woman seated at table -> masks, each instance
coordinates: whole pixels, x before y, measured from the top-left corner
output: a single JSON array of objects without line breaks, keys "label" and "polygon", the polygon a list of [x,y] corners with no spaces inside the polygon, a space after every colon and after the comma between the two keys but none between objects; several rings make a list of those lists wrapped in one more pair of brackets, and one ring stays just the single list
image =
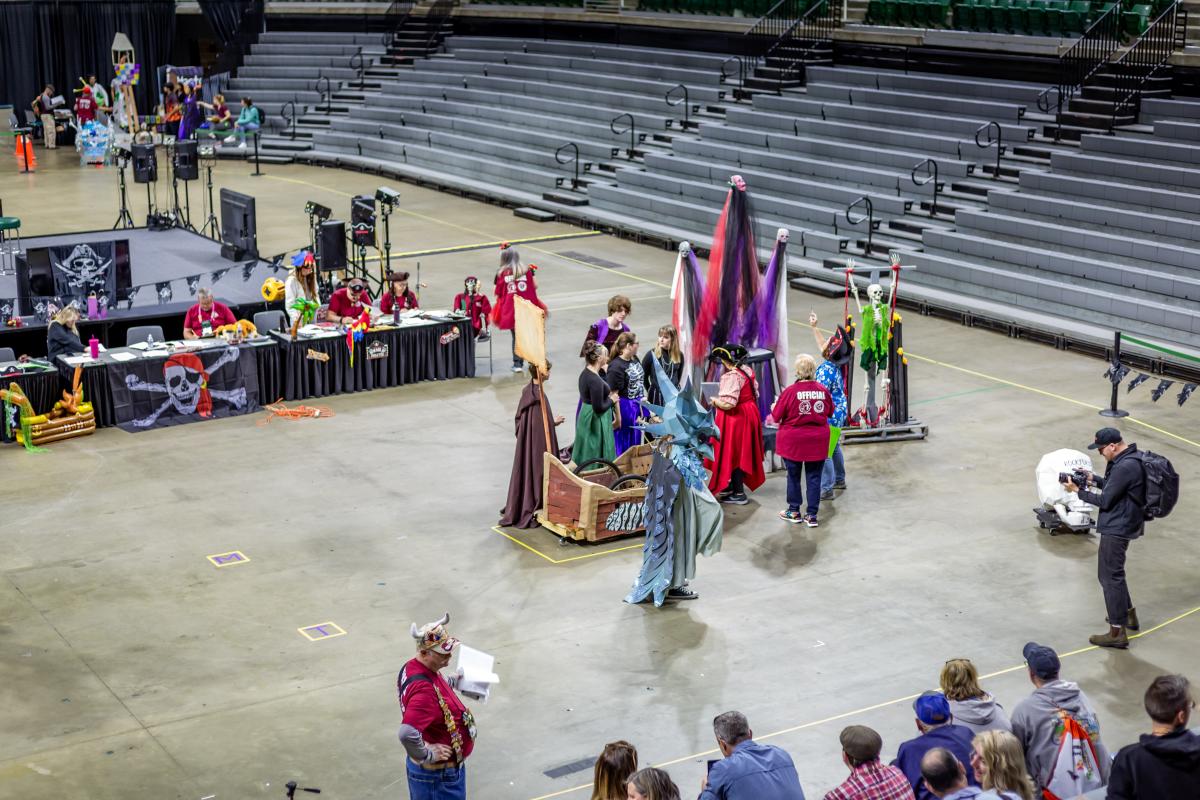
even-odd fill
[{"label": "woman seated at table", "polygon": [[301,310],[293,307],[298,301],[302,300],[320,303],[316,275],[315,262],[311,251],[305,251],[301,263],[290,271],[284,285],[285,291],[285,309],[289,319],[289,323],[294,324],[301,314]]},{"label": "woman seated at table", "polygon": [[183,330],[183,337],[188,340],[209,337],[213,336],[216,329],[222,326],[236,323],[236,318],[228,306],[215,300],[210,288],[200,288],[197,292],[198,303],[190,308],[185,315]]},{"label": "woman seated at table", "polygon": [[364,310],[369,310],[371,306],[370,298],[366,290],[366,283],[360,278],[351,278],[345,287],[338,289],[331,295],[326,315],[326,320],[344,325],[350,325],[360,318]]},{"label": "woman seated at table", "polygon": [[384,292],[381,298],[380,309],[381,313],[387,315],[392,314],[394,310],[404,311],[419,308],[418,299],[409,288],[409,272],[402,271],[389,273],[387,277],[389,287],[389,291]]},{"label": "woman seated at table", "polygon": [[84,352],[87,348],[82,343],[75,324],[79,318],[79,312],[72,306],[67,306],[56,313],[49,323],[47,330],[47,349],[48,359],[53,362],[61,355],[67,356]]}]

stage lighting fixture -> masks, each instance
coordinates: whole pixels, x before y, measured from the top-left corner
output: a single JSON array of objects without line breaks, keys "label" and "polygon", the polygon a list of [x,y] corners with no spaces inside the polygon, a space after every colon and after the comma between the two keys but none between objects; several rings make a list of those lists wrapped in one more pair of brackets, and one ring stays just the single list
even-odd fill
[{"label": "stage lighting fixture", "polygon": [[327,220],[331,217],[332,213],[331,209],[310,200],[305,207],[305,213],[316,218],[317,222],[323,222]]},{"label": "stage lighting fixture", "polygon": [[400,193],[387,187],[379,187],[375,194],[375,198],[380,204],[389,208],[393,208],[399,203],[400,197]]}]

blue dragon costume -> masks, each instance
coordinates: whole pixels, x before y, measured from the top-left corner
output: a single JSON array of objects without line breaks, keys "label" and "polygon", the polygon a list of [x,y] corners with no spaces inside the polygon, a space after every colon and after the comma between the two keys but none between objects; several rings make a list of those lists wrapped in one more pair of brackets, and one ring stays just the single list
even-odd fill
[{"label": "blue dragon costume", "polygon": [[647,477],[647,486],[642,515],[646,531],[642,568],[625,602],[636,604],[652,598],[655,606],[661,607],[667,599],[693,599],[699,596],[685,586],[685,582],[694,577],[697,553],[710,556],[720,551],[722,541],[723,509],[707,487],[707,477],[703,468],[703,458],[712,456],[711,439],[719,434],[712,411],[704,409],[690,390],[690,381],[683,390],[676,389],[655,359],[654,365],[663,396],[663,406],[656,406],[643,400],[642,404],[659,422],[644,422],[639,426],[655,436],[652,466]]}]

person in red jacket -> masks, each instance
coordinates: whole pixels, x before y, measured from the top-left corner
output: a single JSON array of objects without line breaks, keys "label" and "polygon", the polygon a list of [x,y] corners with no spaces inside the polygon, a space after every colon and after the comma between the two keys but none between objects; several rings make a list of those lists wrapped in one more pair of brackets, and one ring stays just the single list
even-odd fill
[{"label": "person in red jacket", "polygon": [[[537,268],[534,264],[524,265],[516,248],[505,242],[500,245],[500,267],[495,276],[495,289],[496,301],[492,313],[492,322],[501,330],[514,331],[514,298],[519,296],[546,311],[546,305],[538,298],[534,274]],[[512,372],[519,373],[524,371],[523,359],[517,356],[515,350],[515,331],[512,346]]]},{"label": "person in red jacket", "polygon": [[757,405],[758,385],[752,369],[743,363],[748,355],[745,346],[726,344],[712,348],[708,360],[721,362],[725,370],[720,379],[718,395],[710,401],[717,409],[715,420],[720,436],[712,440],[713,457],[704,464],[712,472],[708,488],[715,494],[723,495],[722,502],[739,505],[749,503],[744,489],[755,490],[766,481],[763,468],[764,450],[761,413]]},{"label": "person in red jacket", "polygon": [[[816,368],[815,358],[807,354],[800,354],[795,361],[796,380],[781,393],[774,406],[771,415],[779,426],[776,436],[776,451],[783,460],[787,469],[787,509],[779,513],[781,518],[793,524],[803,522],[810,527],[817,527],[823,465],[829,454],[830,427],[829,420],[834,414],[833,397],[826,387],[814,379]],[[806,513],[801,517],[800,506],[804,499],[801,483],[802,477],[805,481],[808,499]]]},{"label": "person in red jacket", "polygon": [[74,109],[78,123],[81,128],[84,124],[95,120],[96,110],[96,103],[92,95],[92,89],[85,85],[75,103]]},{"label": "person in red jacket", "polygon": [[398,676],[397,687],[403,720],[398,735],[407,753],[407,775],[410,797],[444,800],[467,800],[465,762],[473,750],[476,733],[474,717],[439,671],[449,665],[454,648],[460,645],[459,640],[450,636],[446,628],[450,618],[448,612],[439,620],[419,628],[413,623],[410,633],[416,641],[417,655],[405,664]]},{"label": "person in red jacket", "polygon": [[464,282],[464,291],[456,295],[453,302],[453,310],[469,316],[476,339],[482,341],[486,341],[489,335],[487,329],[492,307],[486,295],[479,292],[478,278],[474,276],[468,276]]},{"label": "person in red jacket", "polygon": [[418,298],[409,288],[409,273],[405,271],[389,273],[387,277],[389,290],[383,293],[380,303],[380,310],[383,315],[390,315],[396,310],[402,311],[415,309],[419,307]]}]

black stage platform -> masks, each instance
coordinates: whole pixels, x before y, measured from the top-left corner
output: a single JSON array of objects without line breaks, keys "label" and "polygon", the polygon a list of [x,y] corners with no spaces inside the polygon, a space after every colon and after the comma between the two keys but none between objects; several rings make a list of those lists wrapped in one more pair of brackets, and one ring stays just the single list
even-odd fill
[{"label": "black stage platform", "polygon": [[[262,282],[269,277],[285,278],[287,272],[283,268],[273,271],[269,263],[255,258],[231,261],[221,257],[221,243],[184,229],[153,231],[142,227],[120,230],[90,231],[22,239],[23,249],[129,240],[130,282],[134,288],[132,299],[120,301],[108,311],[107,319],[79,321],[81,336],[85,341],[93,334],[107,346],[124,346],[126,330],[133,325],[160,324],[168,340],[181,338],[183,314],[195,301],[195,289],[210,287],[218,300],[231,307],[239,318],[250,318],[254,313],[271,307],[282,308],[281,302],[269,306],[261,297]],[[25,327],[0,329],[0,346],[12,347],[18,354],[46,355],[45,323],[32,314],[21,317]],[[10,304],[16,314],[19,289],[16,275],[2,275],[0,279],[0,309]]]}]

